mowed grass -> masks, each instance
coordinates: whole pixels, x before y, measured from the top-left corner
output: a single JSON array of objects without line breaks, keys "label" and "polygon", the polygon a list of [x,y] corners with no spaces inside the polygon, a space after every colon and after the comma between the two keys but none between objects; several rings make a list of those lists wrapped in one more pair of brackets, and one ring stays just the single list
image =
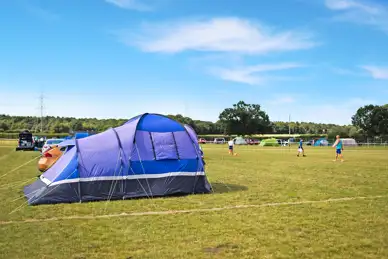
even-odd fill
[{"label": "mowed grass", "polygon": [[[21,188],[28,182],[32,182],[38,173],[36,160],[12,173],[10,171],[38,156],[39,152],[15,152],[14,147],[0,148],[0,258],[7,258],[209,258],[388,258],[388,148],[361,148],[345,150],[345,163],[333,162],[333,150],[325,147],[306,148],[307,157],[296,157],[295,148],[281,147],[236,147],[237,157],[228,156],[226,145],[203,145],[207,165],[206,172],[215,192],[207,195],[193,195],[182,197],[51,205],[27,206]],[[233,206],[302,201],[312,201],[361,196],[365,197],[384,196],[379,198],[361,199],[334,202],[249,208],[238,208],[216,211],[194,211],[195,209],[218,208]],[[90,219],[62,219],[54,221],[25,222],[30,219],[50,219],[58,217],[87,216],[154,211],[168,211],[172,210],[194,210],[187,213],[146,215]]]},{"label": "mowed grass", "polygon": [[10,146],[15,147],[17,146],[18,140],[10,139],[0,139],[0,147],[6,147]]}]

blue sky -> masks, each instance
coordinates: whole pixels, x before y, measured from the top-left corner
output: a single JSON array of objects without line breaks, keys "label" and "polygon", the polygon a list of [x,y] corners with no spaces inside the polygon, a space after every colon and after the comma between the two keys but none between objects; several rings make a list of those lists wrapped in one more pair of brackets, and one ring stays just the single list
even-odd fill
[{"label": "blue sky", "polygon": [[388,102],[388,1],[341,0],[89,0],[14,0],[0,2],[0,29],[1,37],[0,60],[0,113],[16,115],[39,115],[39,94],[45,92],[45,115],[108,118],[128,118],[144,112],[182,114],[197,119],[216,121],[220,112],[240,100],[261,104],[272,120],[288,120],[288,113],[293,120],[347,124],[358,107],[367,104],[382,104]]}]

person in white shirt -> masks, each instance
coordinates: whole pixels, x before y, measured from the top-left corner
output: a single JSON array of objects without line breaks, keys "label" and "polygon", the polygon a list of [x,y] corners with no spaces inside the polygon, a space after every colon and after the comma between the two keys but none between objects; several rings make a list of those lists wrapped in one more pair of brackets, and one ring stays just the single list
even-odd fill
[{"label": "person in white shirt", "polygon": [[233,139],[229,141],[228,142],[229,150],[229,154],[232,155],[234,155],[233,149],[234,147],[234,143]]}]

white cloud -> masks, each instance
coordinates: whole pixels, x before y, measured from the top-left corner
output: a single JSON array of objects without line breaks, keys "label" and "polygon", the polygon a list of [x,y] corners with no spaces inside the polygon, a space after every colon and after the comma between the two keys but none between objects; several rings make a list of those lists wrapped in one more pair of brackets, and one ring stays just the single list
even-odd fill
[{"label": "white cloud", "polygon": [[360,71],[349,70],[351,69],[337,68],[331,68],[331,71],[335,73],[340,75],[357,76],[364,76],[364,74],[359,72]]},{"label": "white cloud", "polygon": [[331,68],[332,72],[333,72],[340,75],[354,76],[361,77],[371,77],[375,79],[381,79],[385,80],[388,79],[388,67],[374,66],[359,66],[358,69],[352,69],[354,70],[339,68]]},{"label": "white cloud", "polygon": [[326,0],[325,2],[326,6],[330,9],[337,10],[348,10],[353,9],[360,10],[367,13],[372,14],[378,14],[380,10],[376,7],[372,5],[367,5],[356,1],[350,0]]},{"label": "white cloud", "polygon": [[369,25],[375,27],[388,33],[388,7],[370,1],[348,0],[325,0],[326,7],[341,14],[335,17],[335,20],[351,22],[361,24]]},{"label": "white cloud", "polygon": [[369,66],[363,66],[362,68],[366,70],[374,79],[379,79],[388,80],[388,67]]},{"label": "white cloud", "polygon": [[114,5],[121,8],[126,9],[130,9],[140,11],[151,11],[153,8],[151,6],[144,3],[142,3],[140,2],[145,0],[105,0],[106,2]]},{"label": "white cloud", "polygon": [[202,51],[225,52],[232,52],[244,54],[264,54],[272,52],[290,51],[311,48],[317,45],[313,40],[311,34],[294,31],[290,30],[286,31],[277,31],[248,20],[232,17],[218,18],[186,21],[177,21],[144,25],[140,29],[139,34],[134,34],[132,29],[120,31],[118,35],[121,41],[128,45],[135,46],[146,52],[176,53],[186,51]]},{"label": "white cloud", "polygon": [[216,76],[222,79],[222,80],[235,82],[248,84],[251,85],[257,85],[262,84],[270,80],[281,80],[285,77],[268,76],[266,72],[286,70],[300,67],[304,66],[302,64],[294,63],[280,63],[278,64],[264,64],[253,66],[249,66],[234,68],[212,68],[208,71],[213,75]]}]

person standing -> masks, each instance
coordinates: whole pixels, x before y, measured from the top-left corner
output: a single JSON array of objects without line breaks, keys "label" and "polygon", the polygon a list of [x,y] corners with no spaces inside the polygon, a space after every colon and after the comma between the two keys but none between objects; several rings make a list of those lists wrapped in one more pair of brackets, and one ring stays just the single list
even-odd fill
[{"label": "person standing", "polygon": [[234,148],[234,143],[233,139],[232,139],[228,141],[228,147],[230,156],[231,155],[235,155],[233,150]]},{"label": "person standing", "polygon": [[300,139],[299,143],[297,156],[299,157],[301,153],[302,154],[304,158],[306,155],[304,154],[303,141],[304,140]]},{"label": "person standing", "polygon": [[335,148],[336,148],[336,157],[334,161],[337,161],[340,156],[341,162],[345,161],[344,160],[342,152],[344,150],[343,145],[342,139],[341,141],[339,134],[338,136],[337,134],[336,139],[336,140],[332,147]]}]

